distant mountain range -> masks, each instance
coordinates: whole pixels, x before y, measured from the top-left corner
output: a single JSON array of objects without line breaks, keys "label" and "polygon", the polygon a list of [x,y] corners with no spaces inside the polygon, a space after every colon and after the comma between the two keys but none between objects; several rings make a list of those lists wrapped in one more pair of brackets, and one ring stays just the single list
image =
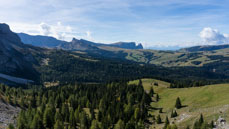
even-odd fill
[{"label": "distant mountain range", "polygon": [[[31,38],[26,40],[33,43],[24,44],[16,33],[12,32],[7,24],[0,24],[0,83],[11,84],[9,85],[20,84],[25,84],[30,82],[34,82],[39,84],[43,84],[46,82],[65,83],[88,82],[105,82],[107,81],[141,77],[146,74],[151,75],[151,73],[155,74],[157,72],[150,72],[150,70],[154,71],[158,68],[153,67],[148,70],[146,69],[142,69],[138,64],[136,65],[127,61],[120,60],[116,60],[105,58],[100,57],[100,55],[90,55],[84,52],[78,52],[78,50],[97,50],[100,52],[104,52],[98,46],[114,47],[113,46],[127,47],[121,43],[119,44],[106,45],[102,44],[95,45],[95,43],[84,40],[73,39],[72,42],[68,43],[64,41],[60,41],[54,38],[50,37],[41,36],[29,37]],[[59,47],[64,47],[68,50],[72,50],[73,51],[68,51],[57,49],[47,49],[50,48],[57,48]],[[38,46],[29,45],[34,43]]]},{"label": "distant mountain range", "polygon": [[34,36],[23,33],[18,33],[18,35],[21,39],[23,43],[32,45],[42,47],[53,48],[57,48],[67,50],[95,50],[102,46],[114,47],[126,49],[143,49],[143,47],[141,43],[137,45],[135,42],[121,42],[108,44],[98,43],[93,42],[82,39],[78,40],[78,39],[73,38],[71,42],[67,42],[65,41],[59,40],[53,37],[37,35],[38,36]]}]

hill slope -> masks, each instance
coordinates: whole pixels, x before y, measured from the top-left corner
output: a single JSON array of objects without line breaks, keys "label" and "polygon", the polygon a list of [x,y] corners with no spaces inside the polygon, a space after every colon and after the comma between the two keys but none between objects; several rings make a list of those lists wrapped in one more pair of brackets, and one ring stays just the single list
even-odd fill
[{"label": "hill slope", "polygon": [[211,45],[201,46],[197,46],[181,49],[180,51],[194,52],[201,51],[211,51],[223,49],[229,48],[229,44],[224,44],[226,45]]},{"label": "hill slope", "polygon": [[[153,79],[142,79],[143,85],[145,89],[149,91],[149,90],[152,86],[155,92],[155,93],[159,94],[160,98],[161,99],[157,102],[152,102],[151,106],[155,108],[163,108],[163,113],[160,113],[161,116],[163,121],[167,115],[168,116],[170,121],[170,122],[174,122],[182,128],[185,128],[187,125],[192,126],[194,121],[199,118],[201,112],[204,116],[206,121],[210,122],[212,120],[216,121],[219,117],[220,116],[227,120],[228,122],[229,118],[226,114],[227,114],[229,113],[229,102],[228,98],[229,96],[227,92],[229,91],[229,84],[223,84],[209,85],[202,87],[186,88],[178,89],[174,89],[168,88],[170,84],[166,82],[160,81]],[[175,102],[177,97],[180,97],[182,105],[183,105],[187,106],[180,109],[176,109],[177,112],[179,116],[175,119],[174,118],[170,118],[171,112],[173,110],[175,110]],[[154,127],[158,128],[163,127],[163,124],[156,124],[151,126]],[[152,114],[156,116],[157,116],[159,111],[157,110],[152,110]],[[158,86],[153,85],[156,81],[158,84]],[[137,81],[133,82],[131,82],[136,84],[139,82]]]}]

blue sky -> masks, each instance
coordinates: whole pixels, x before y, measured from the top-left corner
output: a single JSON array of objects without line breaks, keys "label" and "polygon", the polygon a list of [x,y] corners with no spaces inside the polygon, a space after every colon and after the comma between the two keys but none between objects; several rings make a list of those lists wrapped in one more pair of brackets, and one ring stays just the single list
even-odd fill
[{"label": "blue sky", "polygon": [[142,43],[144,47],[163,48],[170,49],[180,47],[199,45],[224,44],[229,42],[229,7],[228,9],[229,0],[148,0],[6,0],[0,0],[0,22],[4,22],[10,25],[12,30],[16,32],[23,32],[35,35],[44,35],[53,36],[60,39],[70,41],[72,37],[81,38],[97,42],[110,43],[121,41],[134,41],[138,43]]}]

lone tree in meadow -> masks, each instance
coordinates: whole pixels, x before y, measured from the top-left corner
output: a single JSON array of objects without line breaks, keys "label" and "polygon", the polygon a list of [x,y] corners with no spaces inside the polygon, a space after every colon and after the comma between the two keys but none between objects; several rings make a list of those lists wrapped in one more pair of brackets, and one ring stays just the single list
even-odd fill
[{"label": "lone tree in meadow", "polygon": [[157,93],[156,98],[156,102],[160,101],[159,100],[159,95]]},{"label": "lone tree in meadow", "polygon": [[202,113],[200,116],[199,123],[202,124],[204,123],[204,119]]},{"label": "lone tree in meadow", "polygon": [[178,109],[182,108],[182,106],[179,96],[176,100],[175,107]]},{"label": "lone tree in meadow", "polygon": [[169,121],[168,116],[166,116],[165,122],[166,128],[168,126],[170,122]]},{"label": "lone tree in meadow", "polygon": [[156,121],[157,124],[161,124],[162,122],[160,115],[158,115]]},{"label": "lone tree in meadow", "polygon": [[149,93],[150,97],[153,97],[155,93],[153,88],[152,86]]},{"label": "lone tree in meadow", "polygon": [[177,117],[178,115],[175,109],[175,111],[172,110],[171,114],[171,118]]}]

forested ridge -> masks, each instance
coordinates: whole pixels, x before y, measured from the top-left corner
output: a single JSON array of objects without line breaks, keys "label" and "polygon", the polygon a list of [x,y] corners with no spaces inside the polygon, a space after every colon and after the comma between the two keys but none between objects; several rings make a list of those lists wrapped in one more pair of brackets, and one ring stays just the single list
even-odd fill
[{"label": "forested ridge", "polygon": [[41,65],[36,67],[36,68],[40,75],[36,78],[39,78],[41,84],[45,82],[60,82],[60,84],[70,84],[90,82],[100,83],[104,83],[117,81],[126,81],[138,79],[143,78],[155,78],[169,82],[174,83],[174,87],[178,87],[180,88],[185,87],[200,86],[208,84],[220,83],[224,82],[228,82],[228,76],[220,73],[215,73],[211,71],[204,67],[174,67],[168,68],[154,65],[150,64],[142,64],[130,61],[121,60],[104,58],[100,56],[90,56],[86,54],[83,54],[58,50],[53,50],[46,54],[42,55],[42,57],[35,55],[36,58],[48,59],[48,65]]}]

